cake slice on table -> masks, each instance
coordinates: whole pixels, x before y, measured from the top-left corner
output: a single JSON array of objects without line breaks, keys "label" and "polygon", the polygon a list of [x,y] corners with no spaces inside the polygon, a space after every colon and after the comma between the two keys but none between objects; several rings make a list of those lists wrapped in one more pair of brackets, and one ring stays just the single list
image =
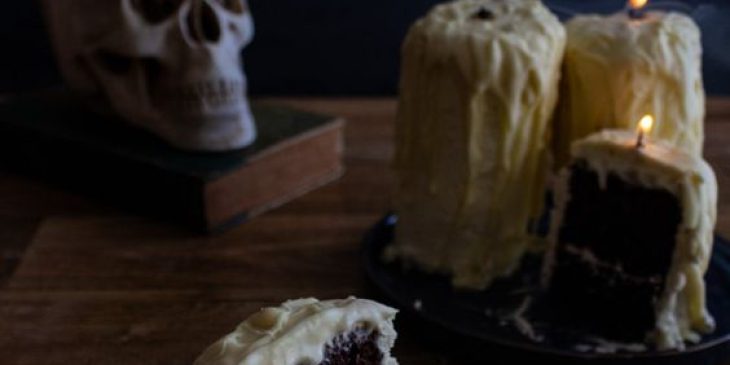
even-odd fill
[{"label": "cake slice on table", "polygon": [[625,342],[648,342],[662,349],[682,349],[686,341],[698,341],[701,334],[712,332],[715,323],[706,308],[704,275],[707,270],[712,249],[717,200],[717,183],[713,170],[702,158],[687,154],[663,142],[653,141],[639,148],[635,134],[629,131],[606,130],[573,144],[571,165],[563,170],[556,186],[556,206],[549,239],[551,243],[545,266],[545,278],[552,309],[560,322],[567,322],[601,338]]},{"label": "cake slice on table", "polygon": [[208,348],[196,361],[193,365],[397,365],[397,361],[389,354],[397,336],[392,323],[398,311],[375,302],[351,297],[343,300],[319,301],[315,299],[303,299],[286,302],[279,307],[264,308],[239,325],[237,329]]}]

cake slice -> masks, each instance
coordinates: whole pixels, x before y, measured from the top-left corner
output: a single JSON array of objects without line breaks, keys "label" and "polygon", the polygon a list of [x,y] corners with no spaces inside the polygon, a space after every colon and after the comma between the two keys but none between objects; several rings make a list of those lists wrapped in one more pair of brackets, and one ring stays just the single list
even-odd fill
[{"label": "cake slice", "polygon": [[279,307],[264,308],[239,325],[237,329],[211,346],[195,361],[194,365],[397,365],[397,361],[389,354],[397,336],[392,323],[398,311],[375,302],[351,297],[344,300],[320,301],[313,299],[303,299],[286,302]]},{"label": "cake slice", "polygon": [[560,322],[569,323],[600,337],[618,341],[651,342],[661,349],[683,348],[685,341],[698,341],[700,334],[711,332],[714,326],[713,320],[706,308],[704,275],[707,269],[712,250],[717,200],[717,185],[714,173],[705,161],[661,142],[652,142],[641,148],[636,148],[636,136],[631,131],[602,131],[574,144],[571,164],[562,172],[556,187],[556,207],[549,238],[551,247],[547,257],[544,277],[553,311]]}]

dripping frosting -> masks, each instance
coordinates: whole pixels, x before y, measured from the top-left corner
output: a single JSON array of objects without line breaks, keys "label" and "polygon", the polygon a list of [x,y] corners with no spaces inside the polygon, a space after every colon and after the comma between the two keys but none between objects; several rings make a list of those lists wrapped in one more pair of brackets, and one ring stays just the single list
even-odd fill
[{"label": "dripping frosting", "polygon": [[388,257],[399,257],[415,263],[425,270],[451,274],[456,287],[479,289],[488,286],[495,278],[509,274],[515,269],[532,238],[528,231],[529,222],[541,212],[547,169],[550,132],[549,123],[557,98],[557,87],[566,34],[561,23],[539,0],[460,0],[436,6],[427,16],[414,24],[404,42],[400,97],[397,121],[397,147],[395,163],[398,181],[395,205],[399,216],[395,245],[388,253]]}]

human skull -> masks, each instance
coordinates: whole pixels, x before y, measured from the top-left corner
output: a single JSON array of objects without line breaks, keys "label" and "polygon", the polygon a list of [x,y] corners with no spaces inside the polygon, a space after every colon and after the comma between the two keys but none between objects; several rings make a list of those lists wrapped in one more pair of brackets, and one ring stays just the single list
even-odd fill
[{"label": "human skull", "polygon": [[104,96],[113,110],[129,122],[146,129],[177,147],[202,151],[223,151],[245,147],[256,139],[256,129],[246,97],[247,84],[241,61],[241,51],[253,39],[254,27],[246,0],[44,0],[44,6],[61,71],[70,87],[80,92]]}]

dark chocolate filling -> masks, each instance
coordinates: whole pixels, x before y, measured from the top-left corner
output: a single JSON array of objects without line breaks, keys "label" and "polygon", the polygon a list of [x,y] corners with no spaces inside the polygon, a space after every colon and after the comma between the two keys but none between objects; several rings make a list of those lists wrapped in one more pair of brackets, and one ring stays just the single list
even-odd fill
[{"label": "dark chocolate filling", "polygon": [[318,365],[380,365],[384,357],[377,344],[380,334],[377,330],[365,327],[358,327],[352,331],[340,335],[336,337],[326,346],[325,351],[324,360]]},{"label": "dark chocolate filling", "polygon": [[[607,177],[605,189],[600,186],[598,174],[590,169],[583,161],[572,166],[570,185],[570,200],[565,210],[556,254],[556,264],[551,283],[550,291],[554,301],[554,310],[561,321],[566,321],[596,335],[612,339],[643,341],[645,334],[655,326],[654,306],[663,289],[675,249],[677,230],[682,218],[680,202],[669,191],[641,186],[626,182],[611,172]],[[601,265],[595,265],[580,254],[589,252]]]}]

